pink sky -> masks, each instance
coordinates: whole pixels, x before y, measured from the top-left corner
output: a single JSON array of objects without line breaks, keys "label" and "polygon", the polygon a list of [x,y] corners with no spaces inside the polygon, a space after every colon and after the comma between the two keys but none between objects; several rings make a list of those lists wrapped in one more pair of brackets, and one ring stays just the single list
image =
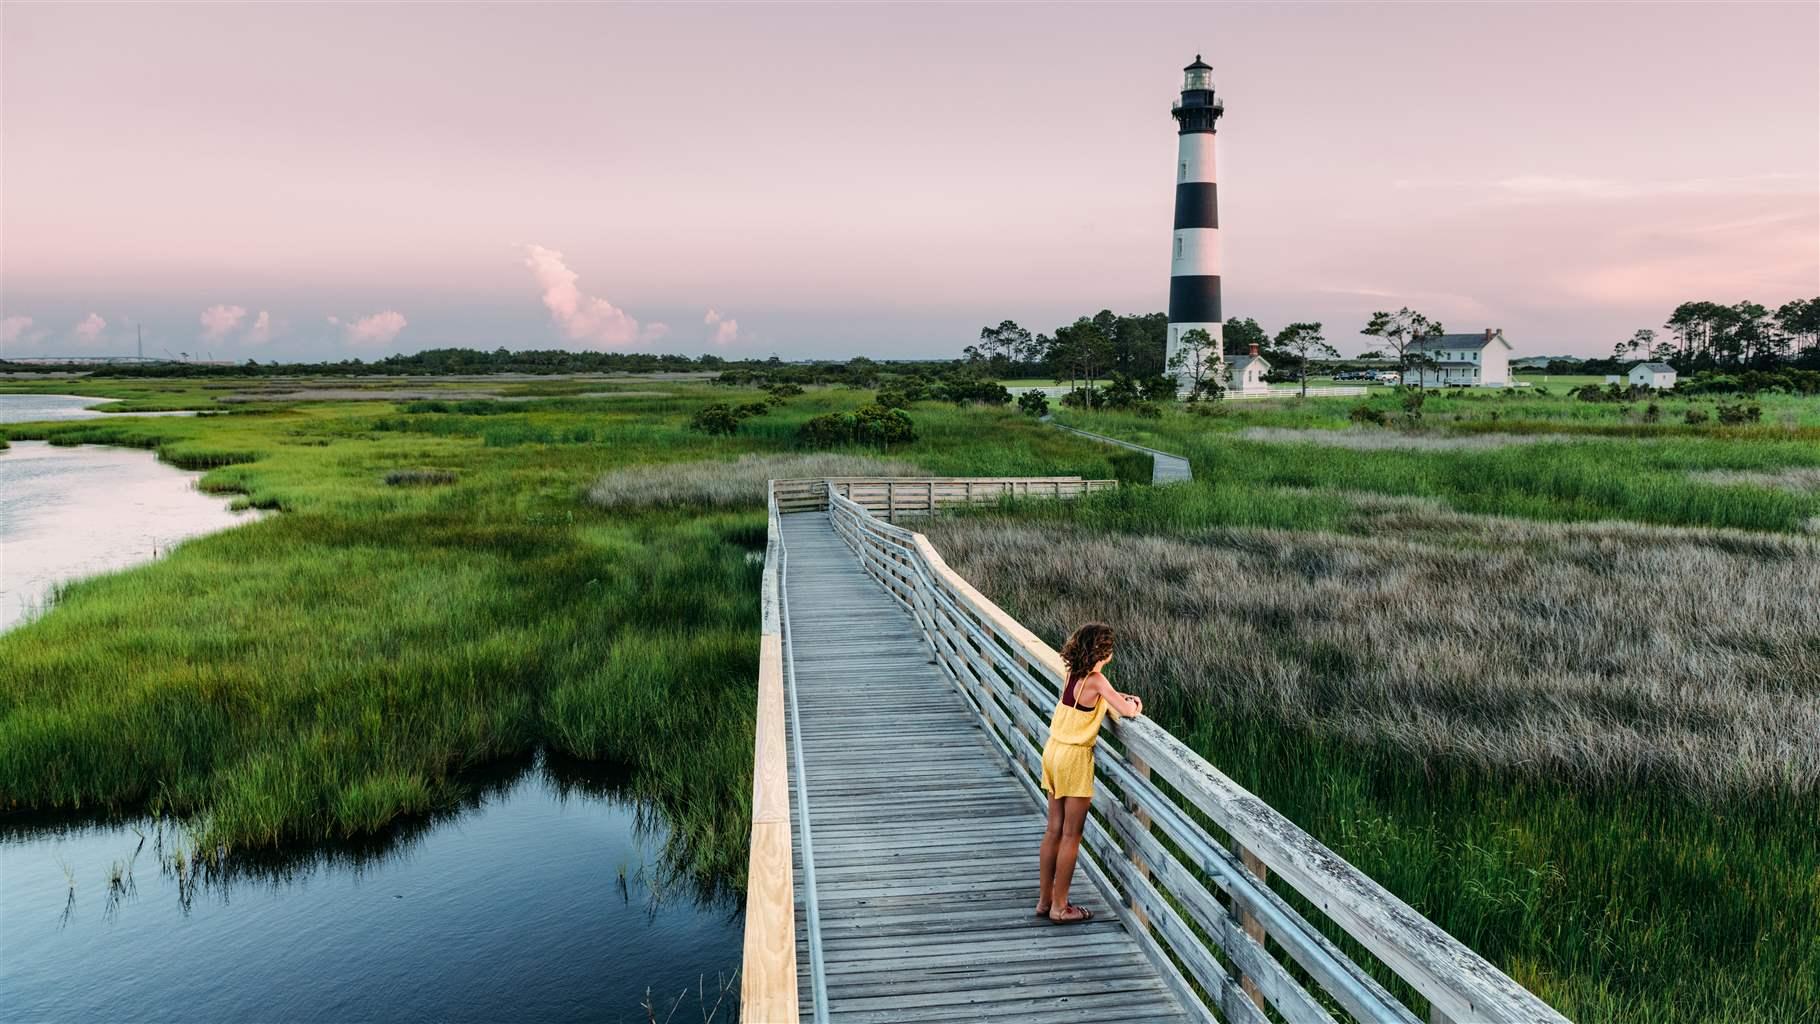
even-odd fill
[{"label": "pink sky", "polygon": [[1175,140],[1169,109],[1184,63],[1204,52],[1229,110],[1219,133],[1225,308],[1275,329],[1290,320],[1319,319],[1347,352],[1372,308],[1413,305],[1460,331],[1502,326],[1520,354],[1601,351],[1689,299],[1783,301],[1820,290],[1820,5],[1012,6],[924,7],[710,6],[21,6],[0,8],[0,288],[6,353],[127,352],[141,323],[149,351],[209,351],[222,358],[338,358],[453,345],[891,357],[957,354],[983,324],[1010,317],[1040,331],[1092,310],[1153,311],[1166,304]]}]

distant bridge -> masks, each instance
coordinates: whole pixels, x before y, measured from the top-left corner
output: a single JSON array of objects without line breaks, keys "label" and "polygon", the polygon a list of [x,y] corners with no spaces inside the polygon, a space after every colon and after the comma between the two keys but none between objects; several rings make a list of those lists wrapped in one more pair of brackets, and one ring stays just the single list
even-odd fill
[{"label": "distant bridge", "polygon": [[[1117,485],[1111,481],[1045,478],[773,481],[769,506],[741,1016],[748,1022],[1055,1021],[1419,1022],[1418,1008],[1435,1024],[1565,1022],[1565,1018],[1147,719],[1109,720],[1098,750],[1098,784],[1072,895],[1097,913],[1095,922],[1057,927],[1034,915],[1036,850],[1044,826],[1039,753],[1064,672],[1058,654],[954,573],[924,537],[890,521],[1008,494],[1066,499]],[[1395,993],[1338,944],[1366,950]]]}]

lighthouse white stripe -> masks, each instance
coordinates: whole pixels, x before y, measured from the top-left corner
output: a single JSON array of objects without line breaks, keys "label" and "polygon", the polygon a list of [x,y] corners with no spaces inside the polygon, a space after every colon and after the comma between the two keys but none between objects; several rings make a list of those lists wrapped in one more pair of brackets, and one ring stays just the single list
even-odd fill
[{"label": "lighthouse white stripe", "polygon": [[1193,132],[1179,136],[1177,182],[1216,182],[1215,167],[1215,134],[1210,132]]},{"label": "lighthouse white stripe", "polygon": [[1171,271],[1172,276],[1219,275],[1221,266],[1218,228],[1185,228],[1174,231]]}]

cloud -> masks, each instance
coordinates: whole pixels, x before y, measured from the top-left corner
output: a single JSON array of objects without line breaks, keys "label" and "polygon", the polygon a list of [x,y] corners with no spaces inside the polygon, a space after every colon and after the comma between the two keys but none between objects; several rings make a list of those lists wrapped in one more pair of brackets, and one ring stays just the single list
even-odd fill
[{"label": "cloud", "polygon": [[653,340],[668,332],[668,326],[654,323],[641,331],[639,321],[605,299],[581,293],[576,284],[578,275],[567,266],[560,251],[533,244],[521,245],[524,255],[524,265],[530,269],[543,292],[542,299],[555,325],[567,339],[600,347],[623,345],[643,340]]},{"label": "cloud", "polygon": [[237,328],[248,312],[243,307],[218,304],[201,311],[199,321],[203,328],[202,339],[212,341],[220,341]]},{"label": "cloud", "polygon": [[29,316],[16,315],[5,317],[0,323],[0,343],[10,343],[18,341],[33,324],[33,318]]},{"label": "cloud", "polygon": [[350,322],[345,322],[334,316],[328,317],[328,322],[341,327],[345,339],[351,343],[382,345],[391,343],[408,324],[406,318],[398,312],[389,310],[358,318]]},{"label": "cloud", "polygon": [[704,324],[713,328],[711,339],[715,344],[724,345],[729,344],[737,340],[739,335],[739,328],[737,320],[723,317],[715,310],[711,308],[707,312],[704,318]]},{"label": "cloud", "polygon": [[77,341],[86,344],[93,343],[99,340],[107,327],[107,321],[97,313],[91,312],[74,327],[73,333]]},{"label": "cloud", "polygon": [[1566,174],[1526,174],[1494,179],[1430,178],[1399,179],[1393,182],[1394,188],[1409,190],[1482,192],[1494,200],[1524,202],[1559,200],[1623,200],[1667,196],[1744,196],[1801,193],[1811,190],[1811,176],[1781,172],[1738,176],[1670,179],[1627,179]]},{"label": "cloud", "polygon": [[270,340],[274,332],[274,327],[269,312],[263,310],[258,313],[254,323],[243,337],[244,342],[254,344],[264,344]]}]

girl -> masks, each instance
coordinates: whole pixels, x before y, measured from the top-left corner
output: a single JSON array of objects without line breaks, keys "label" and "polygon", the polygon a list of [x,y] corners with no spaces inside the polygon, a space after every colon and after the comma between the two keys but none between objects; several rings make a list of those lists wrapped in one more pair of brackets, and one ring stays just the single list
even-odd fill
[{"label": "girl", "polygon": [[1051,719],[1050,734],[1042,754],[1042,785],[1049,795],[1047,826],[1040,850],[1040,891],[1036,914],[1059,924],[1090,921],[1092,912],[1068,902],[1070,884],[1093,791],[1094,747],[1100,726],[1109,709],[1117,717],[1135,717],[1142,713],[1142,702],[1137,697],[1117,691],[1101,672],[1112,659],[1115,640],[1113,629],[1102,622],[1090,622],[1075,631],[1060,651],[1068,679]]}]

